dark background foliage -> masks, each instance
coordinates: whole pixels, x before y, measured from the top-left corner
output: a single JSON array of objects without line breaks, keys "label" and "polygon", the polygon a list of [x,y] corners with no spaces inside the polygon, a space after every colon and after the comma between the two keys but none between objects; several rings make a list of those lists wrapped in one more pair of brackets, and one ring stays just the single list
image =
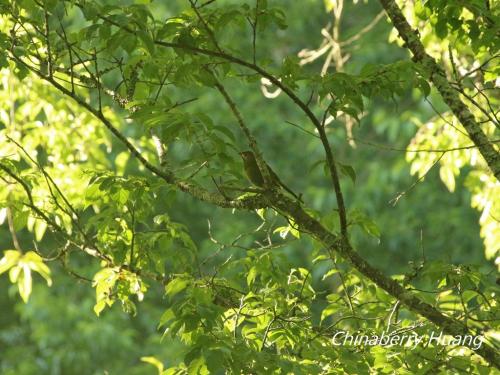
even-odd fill
[{"label": "dark background foliage", "polygon": [[[366,114],[352,130],[357,146],[348,145],[346,129],[340,120],[330,123],[328,136],[339,161],[357,171],[355,182],[343,175],[342,184],[349,210],[359,210],[371,218],[381,232],[379,239],[358,228],[352,229],[352,242],[364,257],[389,275],[405,273],[412,269],[408,262],[418,262],[424,257],[454,264],[473,263],[490,272],[494,265],[485,259],[482,241],[479,236],[479,213],[470,207],[471,194],[463,187],[464,177],[458,177],[455,191],[451,194],[440,180],[437,168],[430,171],[423,180],[412,186],[418,177],[412,176],[404,152],[392,150],[405,148],[416,133],[415,121],[425,122],[435,114],[418,89],[410,87],[394,99],[380,97],[366,103]],[[34,290],[27,304],[20,302],[15,285],[11,285],[6,277],[0,277],[0,373],[8,375],[27,374],[153,374],[153,368],[140,361],[141,356],[156,356],[169,366],[181,362],[188,349],[177,340],[167,337],[162,340],[157,324],[165,308],[162,285],[152,285],[144,301],[138,304],[136,316],[125,314],[117,303],[98,317],[94,314],[95,293],[89,284],[70,275],[56,262],[50,267],[56,284],[49,289],[35,276]],[[227,87],[256,136],[265,157],[287,185],[304,195],[306,203],[315,210],[334,213],[336,199],[320,161],[323,156],[318,140],[285,122],[304,124],[304,119],[293,104],[282,95],[275,99],[267,99],[262,95],[258,82],[250,82],[247,86],[230,82]],[[208,205],[179,192],[174,201],[167,193],[156,201],[157,215],[167,210],[172,220],[185,225],[198,250],[198,258],[202,260],[219,249],[209,236],[228,244],[238,235],[260,225],[260,218],[252,212],[240,212],[230,215],[229,210]],[[258,38],[258,58],[268,58],[271,66],[305,48],[316,48],[323,41],[319,30],[332,19],[322,1],[277,1],[272,4],[284,7],[288,29],[265,32]],[[388,64],[408,57],[408,52],[388,40],[392,26],[383,18],[372,30],[361,38],[345,67],[347,73],[358,74],[366,64]],[[325,269],[320,265],[313,267],[309,240],[288,241],[286,246],[275,250],[284,267],[312,267],[314,285],[320,292],[328,289],[320,282]],[[346,38],[354,35],[382,10],[376,1],[354,4],[346,1],[340,34]],[[188,94],[198,99],[190,105],[190,110],[210,114],[215,123],[226,124],[233,121],[224,103],[211,92],[191,90]],[[250,35],[222,34],[223,40],[251,60]],[[72,260],[81,275],[91,278],[100,267],[83,256]],[[153,4],[156,14],[175,14],[187,5],[183,0]],[[128,159],[124,175],[144,177],[145,173],[134,159]],[[0,249],[13,248],[8,228],[6,224],[0,226]],[[106,155],[110,166],[116,169],[115,161],[123,147],[114,139],[112,151]],[[32,235],[25,229],[18,234],[22,246],[31,247]],[[172,149],[173,156],[181,160],[188,155],[184,144]],[[305,67],[306,72],[317,73],[323,64],[322,58]],[[213,265],[227,257],[223,251],[204,266],[208,272]],[[245,258],[246,250],[232,249],[234,259]],[[47,234],[42,245],[47,248],[57,243]],[[242,135],[235,132],[238,147],[246,149]],[[77,29],[83,21],[75,13],[72,27]],[[408,191],[395,205],[389,203],[402,191]],[[309,88],[301,86],[300,95],[306,98]],[[249,237],[240,243],[250,246],[255,238]],[[437,96],[432,99],[437,107],[444,107]],[[135,129],[127,129],[128,135],[133,136]],[[322,310],[317,306],[316,319]],[[319,305],[326,303],[319,298]]]}]

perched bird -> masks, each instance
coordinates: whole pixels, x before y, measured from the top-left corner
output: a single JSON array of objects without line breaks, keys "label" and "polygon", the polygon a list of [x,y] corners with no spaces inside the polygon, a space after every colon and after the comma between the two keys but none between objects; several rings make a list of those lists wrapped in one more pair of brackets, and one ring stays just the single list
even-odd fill
[{"label": "perched bird", "polygon": [[[250,181],[256,186],[260,187],[264,187],[264,179],[261,173],[254,155],[252,151],[244,151],[239,153],[243,161],[245,172]],[[301,202],[303,200],[298,196],[289,188],[283,183],[281,181],[274,171],[272,170],[270,166],[266,164],[270,175],[271,179],[292,195]]]}]

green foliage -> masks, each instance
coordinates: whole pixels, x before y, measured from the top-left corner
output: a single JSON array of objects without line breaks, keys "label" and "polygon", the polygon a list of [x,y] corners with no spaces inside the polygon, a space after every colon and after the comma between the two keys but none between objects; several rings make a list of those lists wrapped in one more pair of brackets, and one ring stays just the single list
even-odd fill
[{"label": "green foliage", "polygon": [[3,257],[0,260],[0,274],[9,271],[9,278],[12,283],[17,283],[20,295],[24,302],[27,302],[32,290],[32,279],[31,272],[34,271],[36,272],[46,279],[49,286],[53,283],[50,277],[50,270],[44,263],[42,258],[36,253],[32,251],[29,251],[24,254],[15,250],[6,250]]},{"label": "green foliage", "polygon": [[[459,90],[471,104],[470,108],[474,116],[485,122],[482,127],[483,131],[493,139],[498,136],[498,121],[494,115],[487,112],[498,106],[498,97],[486,93],[492,88],[491,75],[498,67],[494,59],[499,47],[497,38],[493,36],[498,30],[498,22],[493,21],[499,18],[481,2],[472,2],[468,4],[456,2],[436,2],[430,1],[423,6],[416,3],[413,11],[416,18],[422,20],[430,19],[435,28],[425,27],[420,32],[429,45],[432,45],[434,54],[448,54],[449,62],[444,66],[449,75],[457,79]],[[500,227],[496,218],[500,212],[496,197],[499,189],[498,181],[482,173],[486,166],[477,149],[471,146],[471,141],[461,125],[457,122],[449,111],[444,111],[437,116],[433,116],[424,122],[414,119],[419,129],[411,142],[411,148],[426,150],[444,150],[441,154],[437,153],[415,152],[407,154],[407,160],[411,162],[411,172],[422,177],[435,163],[439,163],[439,174],[442,181],[450,192],[454,192],[456,188],[456,180],[461,172],[467,174],[465,186],[471,191],[471,206],[481,211],[481,236],[484,240],[486,258],[495,260],[500,250],[498,245]],[[492,66],[484,70],[476,68],[478,64],[488,65],[491,60]],[[461,57],[468,52],[473,53],[474,59],[470,61],[467,57]],[[438,101],[434,93],[431,98]]]},{"label": "green foliage", "polygon": [[[399,49],[387,43],[389,26],[374,22],[380,33],[368,33],[346,19],[338,30],[339,13],[356,14],[369,25],[379,10],[375,5],[325,1],[335,18],[334,27],[319,49],[336,69],[319,69],[314,59],[308,62],[298,50],[319,43],[310,31],[330,18],[312,2],[174,2],[167,4],[144,1],[109,2],[37,1],[0,2],[0,68],[0,248],[5,249],[0,265],[24,303],[0,294],[0,309],[8,311],[1,321],[0,345],[9,344],[0,362],[2,374],[68,373],[193,374],[249,374],[488,373],[493,360],[475,347],[429,343],[430,333],[450,329],[444,319],[451,319],[469,332],[482,335],[491,351],[497,339],[498,305],[493,261],[500,251],[499,184],[464,128],[445,107],[430,83],[433,72],[408,59]],[[452,56],[443,64],[450,80],[482,125],[478,128],[493,140],[499,137],[495,114],[494,57],[498,49],[498,15],[483,2],[429,1],[403,7],[432,56]],[[261,151],[286,184],[304,192],[301,205],[278,187],[249,187],[238,152],[249,149]],[[411,333],[425,338],[425,345],[337,345],[333,339],[340,331],[368,335]],[[405,156],[380,152],[409,143]],[[35,272],[45,279],[51,290],[31,279]],[[345,48],[346,66],[334,55]],[[360,36],[335,41],[337,33]],[[346,136],[358,144],[356,149],[344,142]],[[486,258],[482,256],[479,234],[483,238]],[[483,212],[478,220],[470,206]],[[341,188],[347,209],[340,204]]]}]

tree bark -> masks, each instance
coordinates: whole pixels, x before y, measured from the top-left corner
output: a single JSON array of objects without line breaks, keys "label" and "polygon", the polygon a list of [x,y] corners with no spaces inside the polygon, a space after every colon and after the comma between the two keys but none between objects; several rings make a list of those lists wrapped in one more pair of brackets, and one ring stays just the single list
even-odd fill
[{"label": "tree bark", "polygon": [[429,73],[429,79],[433,83],[452,112],[456,116],[483,157],[497,180],[500,181],[500,154],[494,147],[468,108],[461,99],[457,90],[453,88],[447,78],[444,70],[436,61],[436,60],[426,53],[424,46],[420,40],[418,31],[412,29],[403,14],[401,10],[394,0],[379,0],[393,24],[398,31],[399,35],[404,41],[406,47],[410,50],[413,55],[413,60],[418,64],[425,68]]},{"label": "tree bark", "polygon": [[[329,248],[336,252],[351,264],[356,270],[403,304],[411,311],[426,318],[438,327],[442,329],[444,333],[454,336],[474,335],[465,324],[460,321],[441,313],[438,309],[423,301],[416,295],[412,292],[406,289],[396,281],[385,275],[378,269],[374,267],[361,257],[355,249],[350,245],[348,241],[331,233],[319,222],[304,211],[301,206],[278,193],[278,196],[274,195],[270,200],[269,204],[290,215],[302,231],[309,234]],[[485,343],[482,346],[474,351],[494,367],[500,368],[500,359],[498,354],[494,348]]]}]

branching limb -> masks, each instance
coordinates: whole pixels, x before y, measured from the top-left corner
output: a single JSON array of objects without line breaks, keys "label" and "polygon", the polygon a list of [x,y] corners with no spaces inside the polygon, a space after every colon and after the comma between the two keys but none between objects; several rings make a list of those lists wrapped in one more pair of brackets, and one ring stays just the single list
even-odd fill
[{"label": "branching limb", "polygon": [[[355,269],[412,311],[426,318],[442,329],[444,332],[453,336],[473,335],[465,324],[451,317],[445,315],[437,309],[429,304],[423,301],[413,293],[406,289],[396,281],[386,276],[378,269],[369,264],[366,260],[359,255],[351,245],[334,235],[325,228],[320,223],[305,212],[303,208],[281,194],[277,193],[274,205],[290,215],[301,230],[309,233],[318,240],[322,242],[326,247],[336,252],[350,263]],[[490,346],[486,344],[477,349],[474,349],[476,353],[498,368],[500,367],[500,359],[496,350]]]},{"label": "branching limb", "polygon": [[434,58],[427,54],[416,30],[413,30],[407,21],[399,7],[394,0],[379,0],[394,26],[398,31],[400,36],[405,42],[406,47],[412,52],[414,61],[422,66],[428,71],[430,79],[440,93],[444,101],[459,120],[482,155],[495,177],[500,181],[500,154],[489,141],[489,140],[468,108],[462,101],[456,89],[450,84],[442,67],[438,64]]},{"label": "branching limb", "polygon": [[192,195],[196,198],[209,203],[222,207],[229,208],[252,209],[268,207],[268,205],[262,198],[257,196],[247,197],[244,199],[229,200],[218,194],[210,192],[200,187],[189,182],[180,180],[170,171],[164,171],[155,166],[144,157],[135,147],[111,122],[103,113],[93,107],[82,98],[69,90],[54,79],[45,75],[25,62],[13,54],[12,58],[19,63],[44,80],[48,82],[62,93],[69,97],[99,120],[119,141],[123,143],[133,156],[137,158],[144,167],[155,175],[159,177],[169,184],[174,185],[181,190]]},{"label": "branching limb", "polygon": [[[340,186],[340,181],[333,153],[326,134],[323,124],[321,124],[307,104],[298,97],[289,87],[284,84],[277,78],[259,66],[232,55],[222,52],[209,50],[189,45],[159,40],[154,40],[154,44],[164,47],[184,50],[196,54],[220,58],[224,60],[252,70],[268,80],[277,87],[281,89],[304,113],[314,125],[317,130],[325,151],[326,159],[335,193],[339,212],[339,216],[341,231],[342,235],[347,239],[347,216],[342,192]],[[121,25],[105,16],[100,16],[101,19],[133,35],[137,35],[136,31],[128,27]],[[80,7],[82,5],[75,4]]]}]

